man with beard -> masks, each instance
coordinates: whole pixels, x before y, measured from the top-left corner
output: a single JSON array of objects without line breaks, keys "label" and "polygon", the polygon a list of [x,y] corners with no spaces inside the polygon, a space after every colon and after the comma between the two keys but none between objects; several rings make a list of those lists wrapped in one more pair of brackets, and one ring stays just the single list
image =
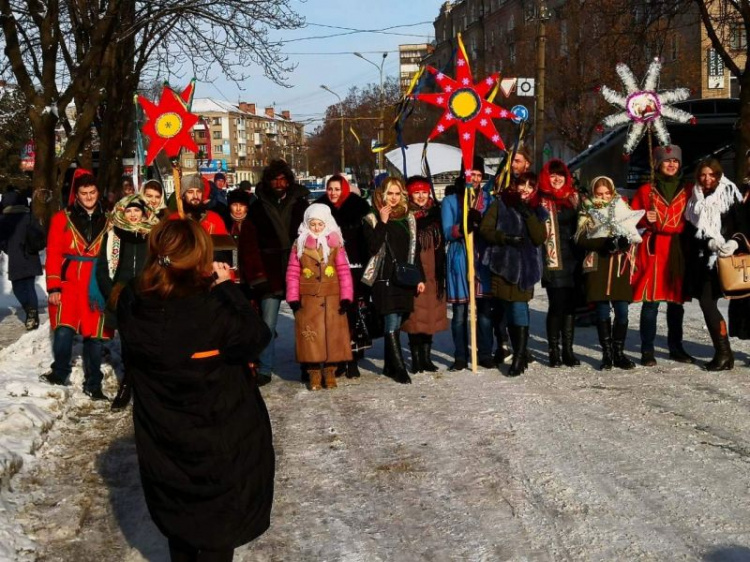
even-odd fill
[{"label": "man with beard", "polygon": [[77,334],[83,337],[83,362],[84,374],[83,391],[93,400],[107,400],[101,389],[103,374],[101,370],[102,341],[113,338],[113,330],[104,326],[103,303],[95,302],[89,292],[90,281],[108,221],[100,200],[100,194],[94,176],[86,170],[78,169],[74,174],[71,187],[69,206],[57,212],[51,219],[48,236],[46,271],[50,324],[53,331],[53,361],[51,371],[41,376],[42,381],[52,384],[64,386],[71,372],[73,341]]},{"label": "man with beard", "polygon": [[[260,305],[262,317],[271,332],[275,332],[281,302],[286,296],[286,270],[291,249],[308,204],[307,200],[308,190],[296,182],[291,169],[284,160],[273,160],[263,172],[261,181],[256,188],[257,200],[250,206],[239,236],[239,264],[242,276]],[[273,338],[259,358],[259,385],[271,381],[275,355],[275,342]]]},{"label": "man with beard", "polygon": [[[195,174],[187,175],[182,179],[181,192],[185,216],[199,223],[206,232],[211,235],[229,235],[224,222],[219,214],[207,209],[207,204],[204,200],[204,192],[206,187],[201,177]],[[178,213],[174,212],[170,218],[179,218]]]}]

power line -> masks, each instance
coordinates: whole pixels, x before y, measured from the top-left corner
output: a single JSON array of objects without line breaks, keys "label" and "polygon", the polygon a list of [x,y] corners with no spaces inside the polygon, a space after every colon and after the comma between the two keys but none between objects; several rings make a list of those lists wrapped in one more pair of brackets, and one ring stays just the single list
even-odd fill
[{"label": "power line", "polygon": [[308,40],[333,38],[362,33],[373,33],[387,35],[414,37],[424,37],[425,33],[419,34],[411,34],[391,32],[389,30],[405,27],[428,24],[433,22],[426,21],[415,24],[409,24],[390,26],[378,29],[362,29],[331,26],[323,24],[307,24],[310,25],[344,30],[347,32],[322,36],[314,36],[284,40],[277,42],[281,45],[288,43]]}]

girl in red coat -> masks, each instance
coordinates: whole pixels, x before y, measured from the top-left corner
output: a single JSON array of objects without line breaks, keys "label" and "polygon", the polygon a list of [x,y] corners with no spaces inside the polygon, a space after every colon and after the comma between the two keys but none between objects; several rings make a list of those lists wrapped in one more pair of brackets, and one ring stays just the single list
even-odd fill
[{"label": "girl in red coat", "polygon": [[352,277],[340,230],[328,206],[316,202],[306,210],[290,255],[286,275],[286,298],[295,315],[296,354],[298,363],[306,364],[310,379],[309,390],[320,390],[323,374],[326,388],[331,389],[337,387],[335,372],[338,363],[352,361],[352,356],[348,320],[346,314],[353,302],[353,288]]},{"label": "girl in red coat", "polygon": [[692,185],[683,182],[681,173],[682,155],[680,146],[670,145],[656,148],[653,153],[656,168],[655,185],[645,184],[638,189],[632,203],[632,210],[645,210],[646,214],[638,226],[644,228],[643,241],[638,248],[635,272],[632,279],[634,290],[634,302],[642,302],[640,323],[641,341],[641,363],[645,366],[656,366],[654,351],[657,315],[660,302],[667,301],[667,317],[669,356],[673,360],[684,363],[694,363],[694,359],[682,347],[684,307],[683,302],[684,255],[681,236],[685,226],[684,212],[692,192]]}]

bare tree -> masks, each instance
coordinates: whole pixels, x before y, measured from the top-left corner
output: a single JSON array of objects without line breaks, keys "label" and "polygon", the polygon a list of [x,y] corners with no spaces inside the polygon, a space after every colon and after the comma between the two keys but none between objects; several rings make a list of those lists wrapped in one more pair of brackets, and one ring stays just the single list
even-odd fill
[{"label": "bare tree", "polygon": [[[99,133],[104,181],[109,183],[119,175],[127,128],[133,121],[133,95],[141,80],[155,78],[206,77],[218,68],[228,80],[243,81],[255,66],[272,80],[282,83],[291,66],[280,52],[281,43],[271,39],[270,31],[300,27],[304,23],[290,7],[290,0],[274,0],[205,2],[201,0],[160,0],[138,3],[133,0],[104,0],[100,2],[0,0],[0,22],[3,31],[2,40],[9,68],[28,103],[28,114],[37,148],[34,181],[34,189],[52,189],[59,201],[64,173],[71,163],[82,158],[94,125]],[[66,139],[59,154],[55,154],[55,128],[59,121],[66,129]],[[75,118],[71,121],[64,117],[69,104],[75,105]]]},{"label": "bare tree", "polygon": [[740,115],[737,142],[736,177],[744,177],[747,172],[745,154],[750,146],[750,3],[746,0],[694,0],[714,50],[730,73],[737,78],[739,86]]}]

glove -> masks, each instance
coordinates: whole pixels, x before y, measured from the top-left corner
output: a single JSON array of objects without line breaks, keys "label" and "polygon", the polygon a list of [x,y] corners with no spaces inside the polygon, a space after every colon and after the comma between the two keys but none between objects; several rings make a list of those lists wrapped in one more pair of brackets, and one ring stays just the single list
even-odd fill
[{"label": "glove", "polygon": [[292,311],[295,313],[299,310],[300,310],[302,306],[300,301],[289,301],[288,304]]},{"label": "glove", "polygon": [[504,241],[505,245],[513,247],[520,247],[524,240],[523,236],[511,235],[505,234]]},{"label": "glove", "polygon": [[532,213],[532,211],[528,204],[524,203],[522,203],[518,205],[517,210],[521,216],[525,219],[526,219],[530,217]]},{"label": "glove", "polygon": [[719,249],[719,257],[728,257],[732,255],[737,250],[739,246],[737,241],[733,240],[729,240],[722,245]]},{"label": "glove", "polygon": [[617,249],[620,251],[624,251],[628,250],[630,246],[630,242],[626,237],[622,236],[620,236],[617,240]]},{"label": "glove", "polygon": [[267,281],[263,281],[255,285],[251,286],[251,289],[256,298],[260,299],[269,294],[273,292],[270,285]]},{"label": "glove", "polygon": [[476,209],[469,209],[467,216],[467,227],[470,233],[473,233],[479,230],[482,219],[482,215],[480,211]]},{"label": "glove", "polygon": [[614,237],[611,237],[606,239],[605,243],[603,248],[606,252],[613,253],[618,251],[618,239]]},{"label": "glove", "polygon": [[344,315],[345,314],[351,309],[352,305],[352,301],[347,299],[343,299],[341,300],[340,301],[340,307],[338,311],[340,315]]},{"label": "glove", "polygon": [[717,240],[713,239],[709,239],[707,246],[710,251],[715,253],[720,251],[720,245]]}]

